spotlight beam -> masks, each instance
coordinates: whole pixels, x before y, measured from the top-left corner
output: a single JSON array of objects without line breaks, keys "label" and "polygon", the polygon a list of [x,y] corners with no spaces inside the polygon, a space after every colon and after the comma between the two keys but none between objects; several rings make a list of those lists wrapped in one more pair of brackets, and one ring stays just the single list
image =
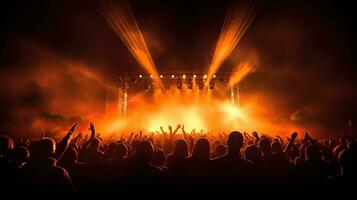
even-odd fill
[{"label": "spotlight beam", "polygon": [[247,61],[242,63],[241,63],[237,66],[234,68],[229,80],[228,85],[229,87],[233,87],[233,86],[241,81],[250,73],[254,71],[254,69],[253,64]]},{"label": "spotlight beam", "polygon": [[123,42],[129,50],[139,63],[149,74],[153,76],[154,81],[158,83],[161,89],[162,84],[154,62],[136,20],[134,15],[127,1],[120,1],[116,2],[112,1],[107,1],[102,3],[102,12],[104,16],[108,23],[115,32]]},{"label": "spotlight beam", "polygon": [[255,3],[249,2],[245,2],[240,4],[233,4],[228,8],[221,31],[211,62],[209,66],[208,73],[208,81],[210,81],[214,75],[218,70],[223,63],[228,57],[234,49],[252,22],[257,13],[257,7]]}]

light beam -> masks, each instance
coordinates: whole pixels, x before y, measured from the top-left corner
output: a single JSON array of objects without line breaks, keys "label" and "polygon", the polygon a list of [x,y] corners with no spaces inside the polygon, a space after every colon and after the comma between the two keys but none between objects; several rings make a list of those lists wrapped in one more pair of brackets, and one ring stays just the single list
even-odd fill
[{"label": "light beam", "polygon": [[228,57],[234,49],[252,22],[257,12],[257,9],[255,3],[249,2],[250,3],[246,2],[238,4],[233,4],[228,8],[221,31],[210,65],[208,71],[208,81],[212,79],[213,76],[218,70],[223,63]]},{"label": "light beam", "polygon": [[141,32],[134,15],[127,1],[120,1],[116,2],[112,1],[107,1],[101,5],[103,5],[103,14],[109,24],[126,46],[139,63],[149,74],[153,76],[154,81],[158,83],[160,87],[162,86],[161,81],[154,62]]}]

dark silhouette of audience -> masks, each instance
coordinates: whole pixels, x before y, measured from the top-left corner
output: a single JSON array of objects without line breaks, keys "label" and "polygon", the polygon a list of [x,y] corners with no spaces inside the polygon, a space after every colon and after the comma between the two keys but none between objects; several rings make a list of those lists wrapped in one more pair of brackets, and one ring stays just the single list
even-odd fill
[{"label": "dark silhouette of audience", "polygon": [[[57,143],[51,138],[46,138],[30,141],[24,139],[14,140],[8,136],[0,135],[0,171],[2,191],[13,194],[17,191],[27,195],[45,196],[46,194],[67,195],[77,195],[81,196],[101,194],[122,193],[136,191],[175,190],[181,191],[205,189],[236,191],[234,188],[260,188],[260,190],[279,187],[283,189],[300,188],[304,189],[325,188],[342,189],[351,188],[356,185],[356,154],[357,150],[356,139],[344,136],[340,138],[332,138],[321,140],[311,138],[309,134],[305,133],[304,137],[298,139],[298,134],[294,133],[285,141],[280,137],[271,137],[255,132],[251,134],[234,131],[229,134],[206,134],[185,131],[183,126],[179,126],[174,130],[169,127],[169,133],[164,132],[157,134],[133,133],[116,141],[107,142],[99,137],[91,122],[89,139],[82,138],[80,133],[73,139],[76,123],[63,139]],[[176,133],[181,127],[183,135]]]},{"label": "dark silhouette of audience", "polygon": [[48,193],[64,195],[71,195],[77,193],[72,183],[71,178],[67,171],[64,168],[57,166],[57,160],[53,157],[56,152],[56,144],[54,140],[50,138],[44,138],[39,140],[33,141],[30,147],[30,158],[27,164],[21,168],[20,173],[21,173],[20,180],[23,185],[24,189],[27,193],[34,194]]}]

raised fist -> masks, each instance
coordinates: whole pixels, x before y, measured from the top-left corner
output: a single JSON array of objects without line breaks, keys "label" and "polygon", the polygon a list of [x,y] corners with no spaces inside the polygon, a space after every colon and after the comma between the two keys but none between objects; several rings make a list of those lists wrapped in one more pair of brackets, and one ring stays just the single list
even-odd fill
[{"label": "raised fist", "polygon": [[291,134],[291,138],[294,139],[297,137],[298,133],[296,132],[295,132]]}]

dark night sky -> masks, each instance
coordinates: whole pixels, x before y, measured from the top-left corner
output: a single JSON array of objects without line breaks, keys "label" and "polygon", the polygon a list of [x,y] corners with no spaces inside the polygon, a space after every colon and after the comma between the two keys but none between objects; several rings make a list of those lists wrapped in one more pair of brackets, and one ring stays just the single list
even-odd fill
[{"label": "dark night sky", "polygon": [[[256,51],[259,56],[259,65],[256,72],[252,77],[258,91],[268,94],[282,109],[281,115],[286,116],[305,107],[312,110],[313,114],[304,113],[302,117],[307,120],[300,123],[317,123],[328,129],[340,130],[349,117],[356,118],[357,107],[355,101],[357,94],[355,86],[357,82],[354,50],[356,45],[354,25],[355,11],[352,1],[337,1],[320,0],[307,3],[300,1],[262,1],[258,3],[260,10],[253,23],[233,53],[244,56],[246,52]],[[120,40],[110,28],[100,13],[99,1],[48,1],[10,1],[2,4],[1,8],[1,70],[13,69],[20,65],[24,67],[30,58],[20,50],[19,41],[30,41],[62,57],[78,60],[91,66],[91,70],[100,73],[108,80],[114,81],[123,70],[140,71],[139,65]],[[206,1],[187,1],[189,0],[158,1],[130,0],[130,4],[149,47],[159,72],[165,70],[205,70],[209,64],[219,33],[229,0]],[[13,105],[6,101],[7,97],[2,86],[2,105]],[[228,64],[236,59],[232,55],[223,68],[232,67]]]}]

